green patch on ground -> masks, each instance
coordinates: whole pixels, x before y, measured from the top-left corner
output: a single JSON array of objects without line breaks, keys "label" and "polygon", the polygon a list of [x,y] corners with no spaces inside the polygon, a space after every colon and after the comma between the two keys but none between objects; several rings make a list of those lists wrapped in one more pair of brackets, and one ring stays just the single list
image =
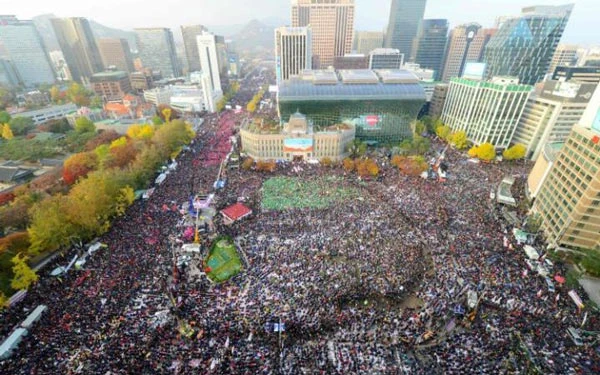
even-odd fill
[{"label": "green patch on ground", "polygon": [[304,208],[315,208],[319,209],[328,207],[333,204],[358,197],[359,193],[357,189],[343,185],[343,179],[338,177],[329,176],[310,180],[306,180],[298,178],[284,177],[273,177],[264,182],[262,188],[262,193],[261,208],[267,210],[282,210]]},{"label": "green patch on ground", "polygon": [[220,283],[228,280],[238,274],[242,268],[242,264],[234,244],[230,238],[223,236],[216,239],[211,246],[208,256],[206,260],[206,265],[211,269],[207,274],[208,278],[213,282]]}]

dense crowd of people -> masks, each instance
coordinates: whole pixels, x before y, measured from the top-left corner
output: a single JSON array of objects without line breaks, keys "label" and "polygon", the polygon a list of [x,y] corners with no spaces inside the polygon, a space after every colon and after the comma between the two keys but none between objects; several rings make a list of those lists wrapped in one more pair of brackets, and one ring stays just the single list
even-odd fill
[{"label": "dense crowd of people", "polygon": [[[99,241],[108,246],[89,257],[83,269],[92,270],[85,279],[78,270],[54,279],[47,271],[73,257],[71,252],[44,269],[40,279],[24,300],[1,315],[4,335],[40,303],[50,307],[10,359],[0,362],[0,372],[10,374],[397,374],[523,373],[534,367],[545,373],[583,374],[600,373],[600,354],[594,345],[573,346],[565,328],[581,326],[582,318],[563,286],[549,293],[542,278],[525,270],[524,254],[490,197],[490,192],[506,174],[524,174],[528,166],[509,164],[473,165],[452,149],[445,154],[450,173],[446,183],[403,176],[381,157],[382,178],[365,182],[339,168],[280,164],[274,174],[229,169],[225,189],[217,191],[214,205],[220,209],[243,197],[255,215],[227,227],[216,217],[213,232],[233,237],[244,260],[244,271],[224,284],[213,284],[203,277],[186,277],[185,267],[173,272],[173,249],[183,236],[181,210],[192,195],[212,192],[221,161],[231,148],[231,137],[240,115],[228,114],[207,117],[192,145],[177,157],[178,166],[147,200],[137,200]],[[260,210],[261,182],[276,174],[310,180],[336,175],[340,184],[358,190],[360,197],[322,209]],[[598,315],[590,311],[584,328],[589,331],[600,331]],[[476,292],[479,300],[475,310],[467,308],[467,292]],[[552,273],[565,273],[558,264]]]}]

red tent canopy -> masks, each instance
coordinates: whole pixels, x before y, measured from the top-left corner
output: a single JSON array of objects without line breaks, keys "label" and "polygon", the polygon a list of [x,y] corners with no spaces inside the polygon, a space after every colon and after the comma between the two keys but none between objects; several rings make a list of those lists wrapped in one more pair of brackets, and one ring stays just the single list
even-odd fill
[{"label": "red tent canopy", "polygon": [[234,222],[252,214],[252,210],[243,204],[239,202],[226,208],[221,211],[221,213],[224,217],[232,222]]}]

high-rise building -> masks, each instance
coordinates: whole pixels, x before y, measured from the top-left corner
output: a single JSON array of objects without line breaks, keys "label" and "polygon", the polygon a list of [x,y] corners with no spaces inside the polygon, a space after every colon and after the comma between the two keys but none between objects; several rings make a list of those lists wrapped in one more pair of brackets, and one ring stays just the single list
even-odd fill
[{"label": "high-rise building", "polygon": [[449,85],[447,84],[437,84],[434,88],[430,103],[428,110],[428,115],[434,118],[439,118],[442,114],[448,91]]},{"label": "high-rise building", "polygon": [[128,41],[122,38],[102,38],[97,40],[98,46],[104,66],[108,69],[113,67],[121,71],[129,72],[129,73],[134,71],[133,61]]},{"label": "high-rise building", "polygon": [[530,85],[519,85],[517,78],[505,77],[495,77],[488,82],[461,78],[451,78],[448,91],[441,118],[444,123],[451,127],[453,131],[465,131],[469,139],[475,144],[490,143],[501,149],[509,146],[525,105],[532,89]]},{"label": "high-rise building", "polygon": [[144,67],[160,71],[163,78],[172,78],[179,77],[181,73],[177,59],[176,50],[173,35],[170,29],[166,28],[139,28],[135,29],[140,58]]},{"label": "high-rise building", "polygon": [[312,68],[312,35],[310,27],[280,27],[275,30],[275,48],[276,72],[277,82],[289,79],[290,76],[299,74],[303,70]]},{"label": "high-rise building", "polygon": [[20,79],[18,73],[16,69],[10,60],[4,59],[0,59],[0,84],[2,84],[11,87],[20,85]]},{"label": "high-rise building", "polygon": [[600,187],[600,89],[597,89],[578,125],[574,127],[551,167],[537,195],[532,211],[539,214],[543,220],[542,228],[546,235],[548,243],[561,247],[593,250],[600,251]]},{"label": "high-rise building", "polygon": [[355,4],[353,0],[292,0],[292,12],[291,17],[292,23],[292,27],[302,27],[311,26],[312,34],[312,48],[313,60],[312,65],[314,69],[323,68],[333,65],[335,56],[342,56],[351,52],[353,37]]},{"label": "high-rise building", "polygon": [[207,30],[203,25],[193,25],[189,26],[181,26],[181,31],[183,39],[188,70],[190,72],[200,71],[202,68],[200,64],[200,58],[198,50],[197,37]]},{"label": "high-rise building", "polygon": [[485,47],[495,32],[495,29],[485,29],[476,23],[471,23],[458,26],[451,30],[449,36],[445,61],[441,76],[441,81],[448,82],[451,77],[461,77],[467,62],[480,62],[483,57],[483,52]]},{"label": "high-rise building", "polygon": [[600,67],[588,67],[558,66],[553,73],[552,78],[553,80],[568,81],[574,81],[584,83],[600,83]]},{"label": "high-rise building", "polygon": [[373,50],[379,48],[383,48],[384,36],[383,32],[365,31],[356,31],[355,33],[354,44],[353,48],[357,53],[367,55]]},{"label": "high-rise building", "polygon": [[545,144],[549,142],[564,142],[575,124],[578,123],[597,85],[589,83],[585,84],[574,82],[546,81],[543,85],[536,89],[528,100],[513,137],[512,143],[520,143],[527,147],[526,157],[536,160],[542,151]]},{"label": "high-rise building", "polygon": [[[222,97],[222,91],[220,77],[220,70],[217,43],[217,37],[209,32],[203,32],[201,36],[197,36],[198,49],[202,68],[202,84],[205,88],[204,93],[206,97],[205,103],[208,103],[209,107],[213,106]],[[209,83],[210,84],[205,84],[204,80]]]},{"label": "high-rise building", "polygon": [[371,51],[369,55],[369,69],[400,69],[404,64],[404,55],[400,53],[399,49],[387,48],[378,48]]},{"label": "high-rise building", "polygon": [[131,92],[132,89],[128,73],[124,71],[109,71],[94,74],[90,79],[91,86],[93,91],[106,102],[122,100],[125,95]]},{"label": "high-rise building", "polygon": [[425,12],[426,0],[392,0],[388,26],[385,39],[384,47],[399,49],[400,53],[404,54],[406,60],[409,60],[412,49],[413,40],[417,35],[420,26]]},{"label": "high-rise building", "polygon": [[25,86],[34,86],[43,83],[53,83],[55,80],[55,75],[45,47],[41,38],[32,21],[22,21],[13,16],[0,16],[0,44],[2,44],[6,52],[7,57],[18,74],[19,82]]},{"label": "high-rise building", "polygon": [[413,41],[412,56],[411,60],[418,64],[425,69],[431,69],[435,71],[435,79],[439,79],[443,65],[446,48],[448,31],[449,25],[447,19],[424,19],[417,35]]},{"label": "high-rise building", "polygon": [[559,44],[553,56],[548,70],[548,74],[552,75],[558,66],[575,66],[577,62],[577,53],[578,47],[577,45],[573,45]]},{"label": "high-rise building", "polygon": [[500,76],[517,76],[521,83],[532,85],[542,80],[547,72],[553,56],[572,11],[573,4],[561,6],[536,6],[523,8],[521,17],[509,19],[502,26],[487,45],[484,54],[484,61],[487,65],[487,77]]},{"label": "high-rise building", "polygon": [[101,56],[88,20],[84,18],[76,17],[72,18],[60,18],[51,19],[52,24],[65,60],[66,61],[73,80],[83,83],[87,83],[90,77],[95,73],[103,71],[103,66]]}]

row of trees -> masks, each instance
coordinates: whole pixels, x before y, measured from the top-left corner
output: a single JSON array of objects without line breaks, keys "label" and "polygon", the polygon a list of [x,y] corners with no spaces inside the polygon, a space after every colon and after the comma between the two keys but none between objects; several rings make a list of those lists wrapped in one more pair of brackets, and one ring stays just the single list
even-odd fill
[{"label": "row of trees", "polygon": [[359,176],[364,177],[375,177],[379,175],[380,170],[375,160],[369,158],[359,159],[353,159],[349,157],[342,161],[343,168],[348,172],[356,171]]},{"label": "row of trees", "polygon": [[256,111],[258,104],[262,99],[265,92],[265,88],[261,88],[253,97],[248,103],[246,108],[248,112],[252,113]]},{"label": "row of trees", "polygon": [[[38,191],[32,184],[17,191],[12,202],[0,209],[0,224],[18,231],[0,240],[0,288],[5,292],[21,288],[23,280],[36,281],[15,272],[23,269],[21,262],[25,259],[69,246],[73,238],[85,241],[108,231],[112,218],[123,214],[128,206],[133,202],[135,190],[146,186],[164,161],[175,156],[182,146],[192,140],[193,132],[189,125],[180,120],[174,120],[159,126],[141,125],[130,127],[127,136],[119,137],[112,134],[89,143],[86,151],[75,154],[65,161],[62,176],[67,186],[51,195],[47,191]],[[17,270],[14,260],[20,262]],[[14,285],[13,280],[20,280]]]},{"label": "row of trees", "polygon": [[[470,145],[470,142],[465,131],[452,132],[451,128],[437,119],[434,123],[435,125],[435,134],[440,138],[444,140],[459,150],[467,149]],[[483,143],[477,146],[475,145],[470,148],[468,152],[469,156],[485,161],[492,161],[496,156],[496,150],[493,144],[489,143]],[[526,154],[526,147],[521,144],[516,144],[511,147],[503,151],[503,160],[514,160],[523,159]]]},{"label": "row of trees", "polygon": [[224,109],[227,102],[228,102],[236,95],[240,88],[240,83],[237,81],[233,81],[227,91],[219,101],[216,106],[217,111],[220,112]]},{"label": "row of trees", "polygon": [[55,85],[50,88],[49,91],[50,98],[53,104],[63,104],[71,102],[79,106],[83,106],[97,108],[101,108],[103,103],[100,97],[94,95],[94,93],[88,90],[83,86],[76,82],[73,82],[65,88],[61,88]]}]

